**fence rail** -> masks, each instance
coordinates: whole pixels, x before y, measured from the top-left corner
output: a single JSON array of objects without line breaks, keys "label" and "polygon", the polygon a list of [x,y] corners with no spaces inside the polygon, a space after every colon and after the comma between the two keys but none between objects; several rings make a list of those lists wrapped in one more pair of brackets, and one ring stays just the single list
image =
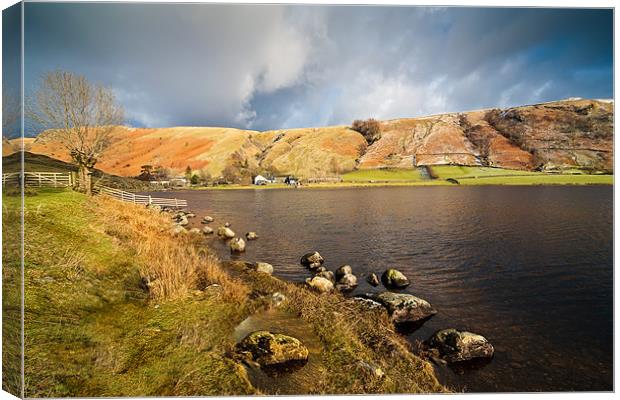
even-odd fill
[{"label": "fence rail", "polygon": [[[73,181],[71,173],[51,172],[23,172],[24,186],[37,187],[72,187]],[[6,173],[2,174],[2,186],[19,186],[22,178],[21,172],[15,172],[11,173]]]},{"label": "fence rail", "polygon": [[140,195],[104,186],[95,186],[95,192],[98,194],[110,197],[122,201],[143,205],[155,205],[163,207],[176,208],[185,208],[189,206],[186,200],[173,198],[161,198],[148,195]]}]

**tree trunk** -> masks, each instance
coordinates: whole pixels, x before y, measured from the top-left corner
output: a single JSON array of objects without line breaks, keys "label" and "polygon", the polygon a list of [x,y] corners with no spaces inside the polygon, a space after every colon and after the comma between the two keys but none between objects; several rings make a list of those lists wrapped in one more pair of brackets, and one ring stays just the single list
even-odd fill
[{"label": "tree trunk", "polygon": [[79,177],[79,186],[78,184],[79,191],[85,193],[90,196],[92,195],[92,178],[91,176],[92,172],[85,164],[80,164],[78,173]]},{"label": "tree trunk", "polygon": [[85,168],[85,185],[86,193],[89,197],[93,195],[92,184],[92,172],[89,168]]}]

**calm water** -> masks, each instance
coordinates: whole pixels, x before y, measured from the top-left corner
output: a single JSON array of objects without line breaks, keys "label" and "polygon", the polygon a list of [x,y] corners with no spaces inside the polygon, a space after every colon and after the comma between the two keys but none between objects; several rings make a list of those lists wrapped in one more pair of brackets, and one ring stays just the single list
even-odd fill
[{"label": "calm water", "polygon": [[[228,221],[239,236],[252,229],[260,235],[260,239],[249,243],[244,259],[274,264],[276,276],[301,282],[310,275],[299,263],[300,255],[316,249],[325,257],[327,268],[334,269],[343,264],[350,264],[359,278],[372,271],[379,274],[389,267],[397,268],[407,275],[412,283],[405,291],[429,300],[439,312],[420,329],[407,335],[412,342],[425,339],[438,329],[452,327],[469,330],[486,336],[495,346],[496,354],[491,362],[476,369],[455,371],[447,367],[437,367],[438,377],[454,390],[475,391],[521,391],[612,390],[613,346],[613,188],[601,187],[418,187],[387,188],[202,191],[163,193],[157,195],[185,198],[198,216],[191,223],[199,226],[202,215],[210,214],[217,220],[211,226]],[[222,258],[230,257],[224,243],[210,239]],[[373,289],[362,279],[354,294]]]}]

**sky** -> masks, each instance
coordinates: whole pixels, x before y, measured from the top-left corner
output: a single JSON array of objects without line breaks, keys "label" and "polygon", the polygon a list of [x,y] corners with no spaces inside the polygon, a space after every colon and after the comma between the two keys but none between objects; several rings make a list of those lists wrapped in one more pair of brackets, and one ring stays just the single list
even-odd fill
[{"label": "sky", "polygon": [[328,6],[264,5],[25,3],[25,94],[35,90],[43,73],[57,69],[75,72],[111,88],[125,109],[128,125],[142,127],[195,126],[221,126],[261,130],[345,124],[370,117],[386,119],[527,104],[571,97],[606,98],[613,97],[613,12],[603,9],[447,8],[366,6]]}]

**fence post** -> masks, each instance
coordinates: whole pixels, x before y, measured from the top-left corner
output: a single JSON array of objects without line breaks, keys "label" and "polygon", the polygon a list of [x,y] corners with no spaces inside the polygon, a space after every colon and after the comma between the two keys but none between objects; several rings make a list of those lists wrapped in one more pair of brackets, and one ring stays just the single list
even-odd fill
[{"label": "fence post", "polygon": [[148,197],[148,204],[151,205],[152,203],[152,198],[150,194]]},{"label": "fence post", "polygon": [[177,208],[179,208],[178,203],[178,199],[177,198],[173,199],[175,200],[175,208],[179,209]]}]

